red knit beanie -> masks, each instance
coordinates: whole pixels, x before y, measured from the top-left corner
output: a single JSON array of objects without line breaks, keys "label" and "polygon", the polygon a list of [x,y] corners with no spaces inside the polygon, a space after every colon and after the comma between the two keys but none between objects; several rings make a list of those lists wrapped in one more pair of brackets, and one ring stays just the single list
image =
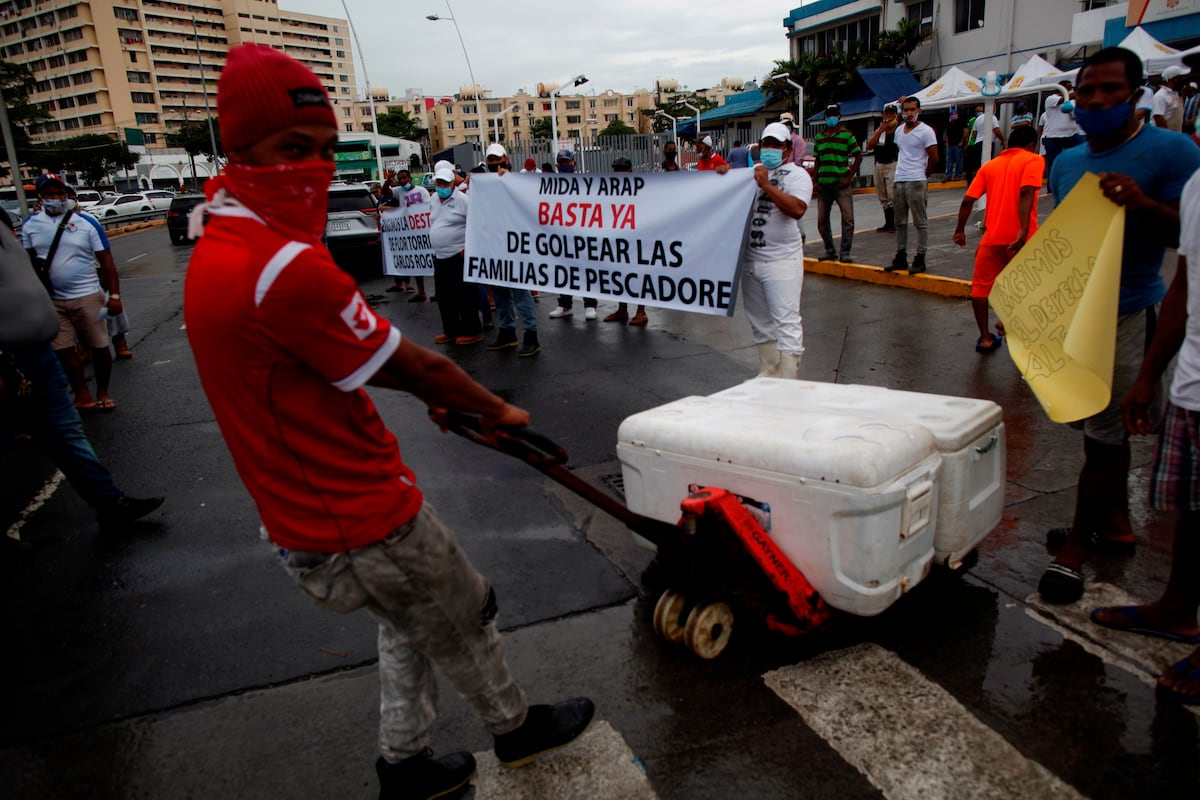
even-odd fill
[{"label": "red knit beanie", "polygon": [[337,121],[326,90],[315,74],[309,68],[287,55],[267,46],[244,44],[229,51],[227,62],[219,81],[217,102],[222,145],[227,152],[254,144],[266,136],[293,125],[318,123],[337,128]]}]

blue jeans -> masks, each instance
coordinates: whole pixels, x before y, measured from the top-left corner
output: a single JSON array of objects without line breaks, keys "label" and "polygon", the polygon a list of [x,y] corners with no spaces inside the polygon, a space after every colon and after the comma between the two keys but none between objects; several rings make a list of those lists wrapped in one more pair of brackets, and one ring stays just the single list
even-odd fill
[{"label": "blue jeans", "polygon": [[514,307],[520,315],[523,330],[529,332],[537,332],[537,317],[536,306],[530,291],[501,286],[492,286],[492,292],[499,318],[499,328],[504,329],[515,329]]},{"label": "blue jeans", "polygon": [[1049,176],[1054,162],[1059,154],[1065,150],[1079,145],[1087,140],[1081,135],[1077,134],[1070,137],[1055,137],[1057,138],[1044,137],[1042,141],[1045,148],[1045,175]]},{"label": "blue jeans", "polygon": [[[94,507],[122,496],[123,492],[116,486],[110,473],[99,460],[83,430],[80,416],[73,404],[65,375],[57,357],[49,344],[9,349],[16,357],[17,368],[33,383],[32,412],[28,417],[29,432],[85,501]],[[8,434],[13,433],[11,415],[6,413],[0,427]],[[11,393],[16,387],[5,387]]]},{"label": "blue jeans", "polygon": [[946,154],[946,162],[945,177],[948,179],[958,178],[963,176],[964,157],[964,149],[960,146],[955,145],[947,147]]}]

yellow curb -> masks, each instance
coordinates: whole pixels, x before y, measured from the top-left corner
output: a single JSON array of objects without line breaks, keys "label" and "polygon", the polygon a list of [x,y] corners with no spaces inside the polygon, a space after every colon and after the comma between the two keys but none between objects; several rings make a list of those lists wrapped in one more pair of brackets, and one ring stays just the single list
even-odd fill
[{"label": "yellow curb", "polygon": [[110,237],[139,231],[155,227],[159,227],[165,225],[166,219],[159,220],[150,220],[132,223],[128,225],[106,231],[105,234]]},{"label": "yellow curb", "polygon": [[[948,189],[967,189],[967,184],[965,180],[957,180],[959,181],[941,182],[930,182],[927,186],[927,191],[938,191]],[[863,194],[875,194],[877,190],[873,187],[863,187],[852,190],[852,194],[856,195]]]},{"label": "yellow curb", "polygon": [[806,257],[804,261],[806,273],[856,280],[881,285],[894,286],[954,298],[968,298],[970,294],[971,282],[960,279],[923,273],[916,275],[909,275],[904,271],[885,272],[882,267],[859,264],[849,264],[833,261],[822,261]]}]

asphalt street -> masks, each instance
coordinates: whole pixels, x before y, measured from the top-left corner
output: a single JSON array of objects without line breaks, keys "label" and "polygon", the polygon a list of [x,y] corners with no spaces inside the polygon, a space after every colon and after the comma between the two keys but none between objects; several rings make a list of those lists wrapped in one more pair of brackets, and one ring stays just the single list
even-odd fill
[{"label": "asphalt street", "polygon": [[[1200,729],[1193,711],[1155,700],[1152,678],[1189,647],[1101,629],[1087,621],[1087,609],[1120,597],[1157,597],[1168,575],[1173,521],[1144,506],[1151,441],[1137,441],[1130,484],[1139,547],[1135,556],[1098,555],[1088,564],[1089,594],[1075,607],[1045,607],[1033,592],[1049,559],[1045,530],[1070,523],[1082,447],[1079,433],[1048,421],[1004,350],[981,357],[968,302],[936,291],[937,282],[879,275],[880,284],[813,273],[805,277],[803,379],[991,399],[1002,406],[1009,439],[1005,515],[966,576],[933,575],[878,618],[839,617],[828,632],[797,642],[738,625],[728,652],[708,663],[654,635],[650,617],[657,599],[640,579],[649,557],[614,519],[515,460],[435,430],[420,403],[400,393],[370,390],[424,491],[497,591],[511,665],[534,702],[583,693],[596,699],[599,721],[579,745],[514,774],[483,758],[490,741],[460,699],[446,686],[433,744],[440,751],[467,747],[481,757],[479,798],[823,798],[1196,796],[1200,791]],[[113,238],[136,357],[114,365],[115,412],[86,416],[84,428],[127,492],[168,495],[162,510],[125,531],[101,535],[87,507],[28,441],[0,453],[0,525],[31,544],[30,553],[0,558],[6,702],[0,728],[0,794],[17,798],[368,798],[377,794],[373,770],[377,698],[374,627],[367,615],[338,616],[312,606],[289,581],[258,534],[255,510],[237,477],[197,378],[182,320],[182,284],[191,247],[173,247],[161,227]],[[571,470],[620,497],[617,427],[626,416],[687,396],[718,392],[754,376],[757,361],[746,320],[650,309],[650,326],[640,329],[574,317],[549,320],[553,297],[540,298],[541,354],[532,359],[460,346],[445,351],[480,382],[532,413],[535,427],[568,449]],[[363,280],[364,295],[405,334],[430,347],[439,327],[436,306],[384,291],[390,279]],[[873,230],[882,220],[874,196],[859,195],[855,255],[868,271],[895,244]],[[947,245],[962,189],[931,192],[931,241]],[[969,275],[971,253],[949,246],[930,259],[930,273],[960,282]],[[818,255],[814,223],[808,221],[809,255]]]}]

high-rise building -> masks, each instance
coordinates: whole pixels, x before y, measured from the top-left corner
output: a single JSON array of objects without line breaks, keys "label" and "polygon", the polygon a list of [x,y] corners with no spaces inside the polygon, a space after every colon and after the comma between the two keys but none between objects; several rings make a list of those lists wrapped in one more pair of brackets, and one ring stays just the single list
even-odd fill
[{"label": "high-rise building", "polygon": [[165,134],[177,131],[182,123],[206,119],[206,102],[216,116],[216,85],[229,48],[244,43],[268,44],[306,64],[321,78],[336,106],[352,107],[358,91],[347,20],[286,11],[268,0],[0,0],[0,59],[29,66],[38,82],[31,101],[45,108],[52,118],[30,130],[35,142],[49,142],[85,133],[109,133],[126,140],[128,130],[139,130],[148,151],[166,147]]}]

